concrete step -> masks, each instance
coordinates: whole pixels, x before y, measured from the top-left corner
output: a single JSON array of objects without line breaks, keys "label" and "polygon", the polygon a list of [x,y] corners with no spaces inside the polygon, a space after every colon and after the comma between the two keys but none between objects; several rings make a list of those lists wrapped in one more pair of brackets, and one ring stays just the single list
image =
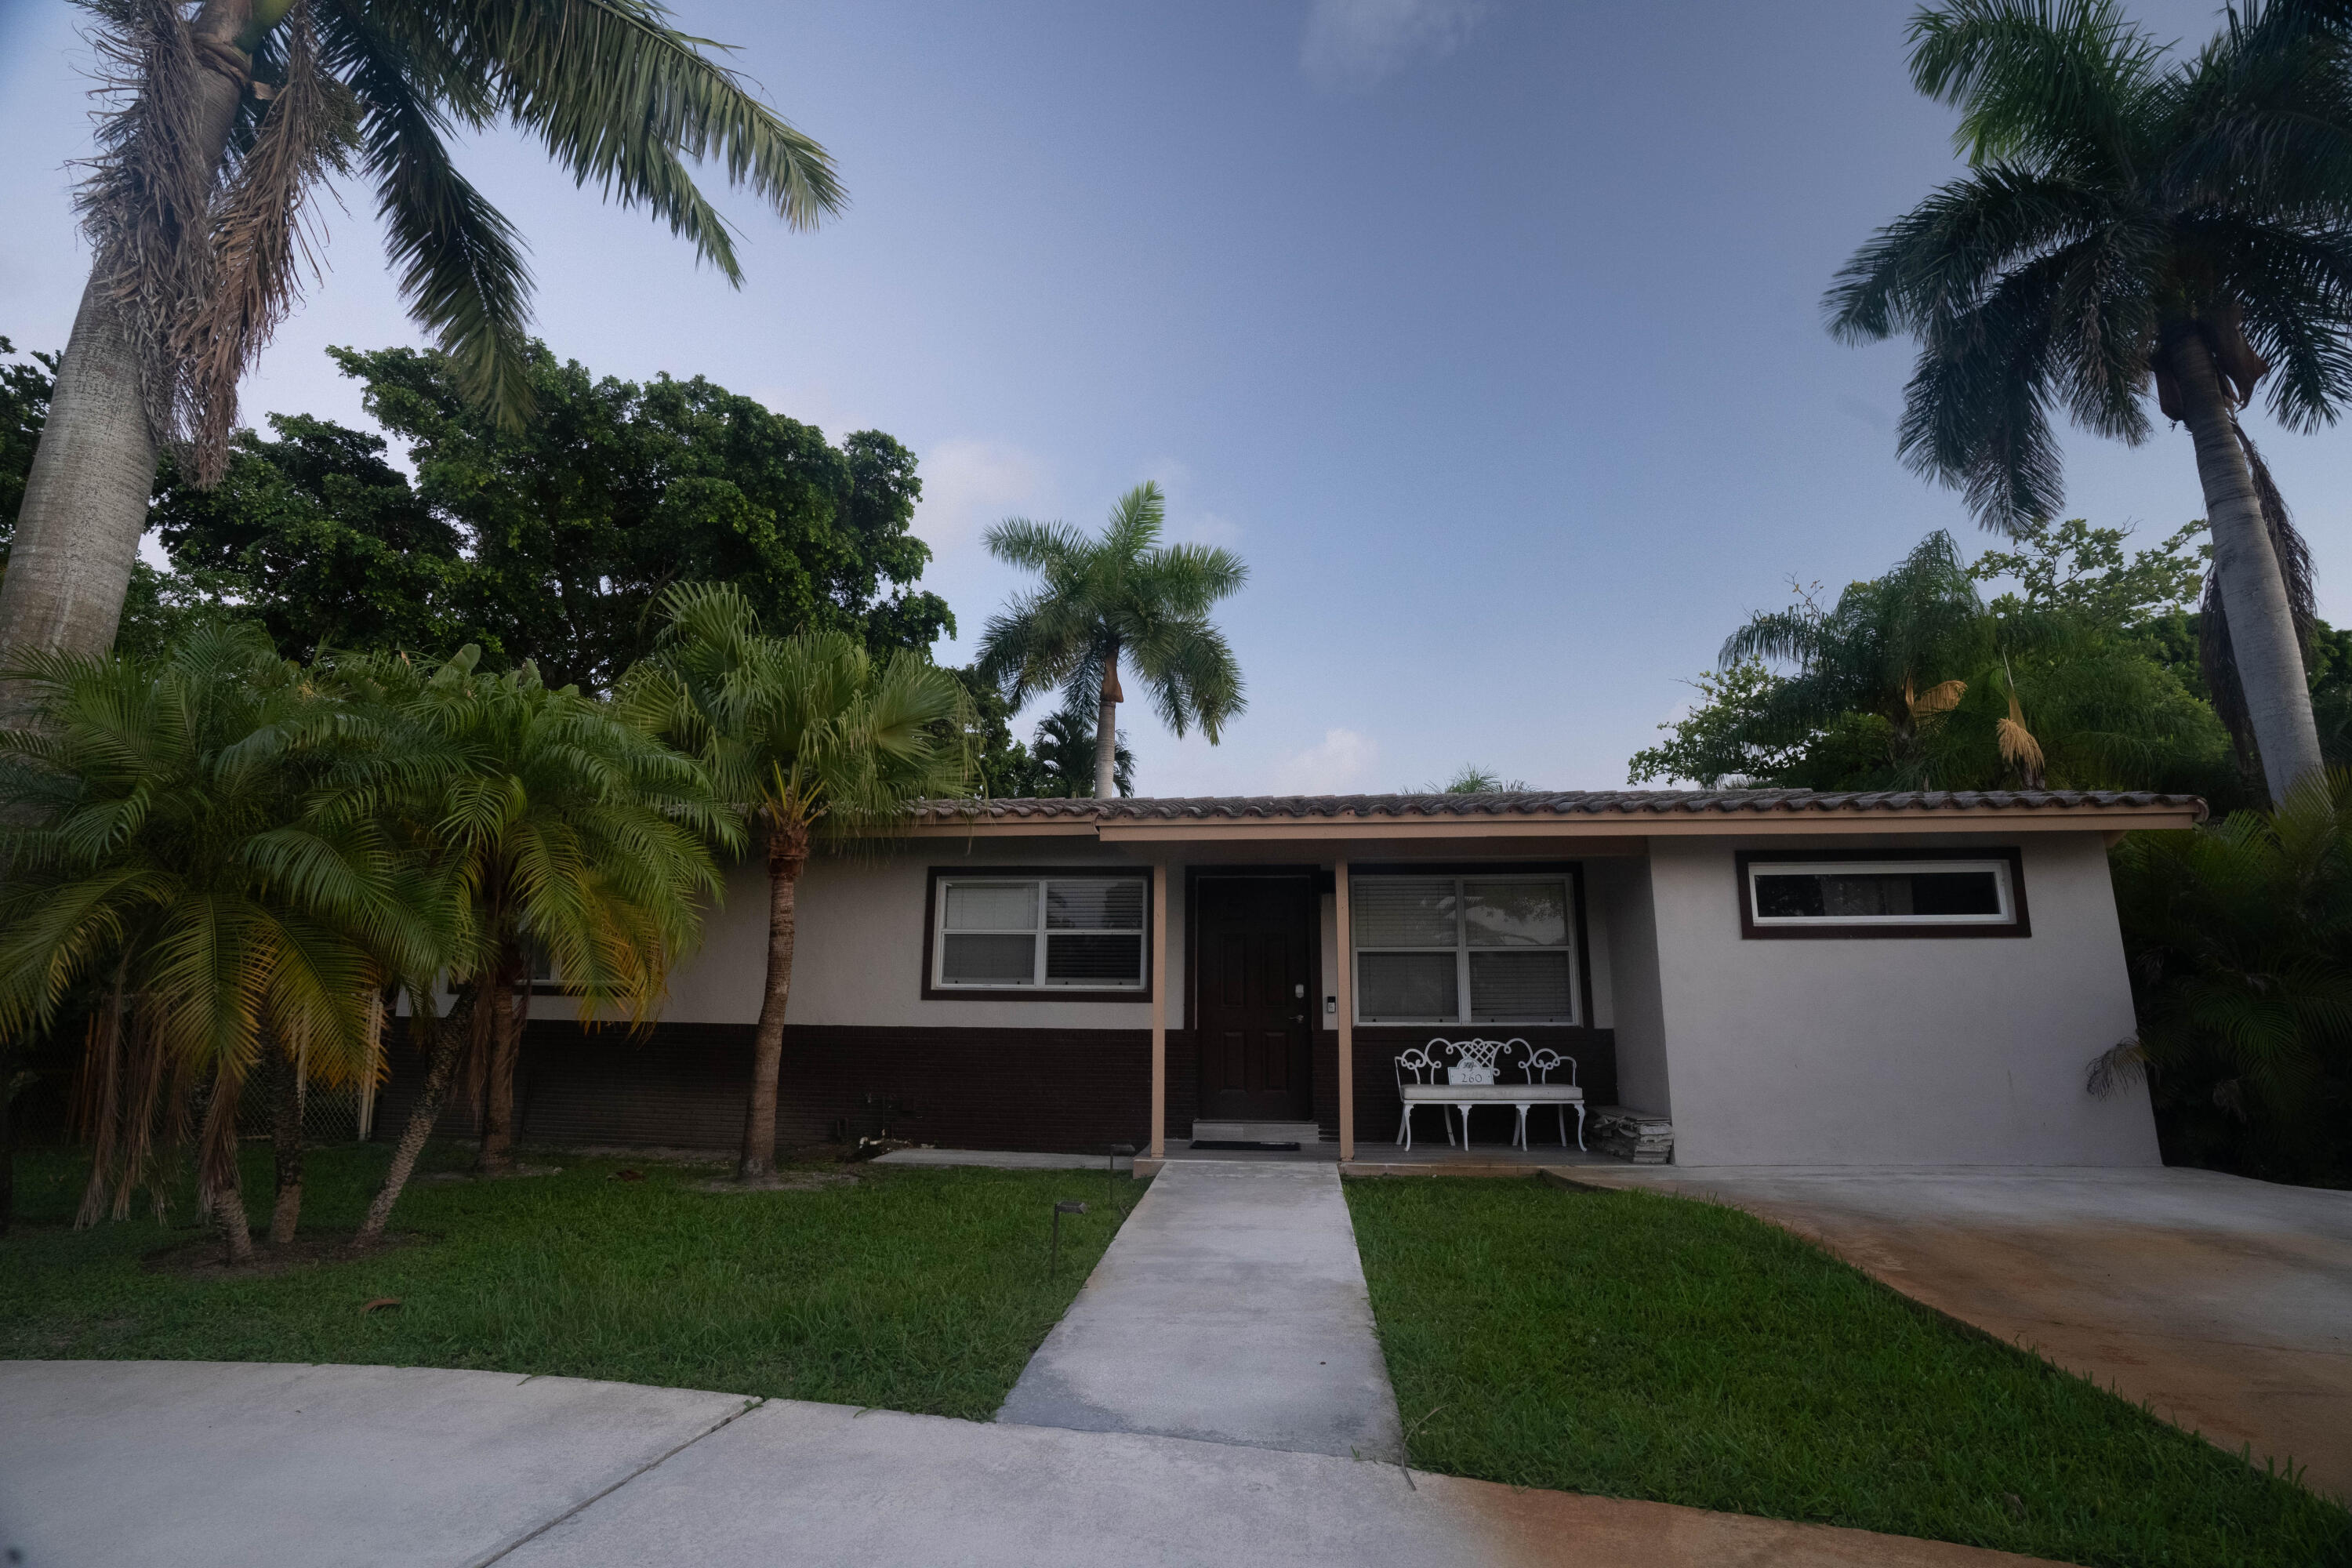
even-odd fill
[{"label": "concrete step", "polygon": [[1323,1137],[1318,1123],[1309,1121],[1196,1121],[1192,1125],[1192,1137],[1194,1142],[1216,1142],[1280,1143],[1296,1142],[1310,1147]]}]

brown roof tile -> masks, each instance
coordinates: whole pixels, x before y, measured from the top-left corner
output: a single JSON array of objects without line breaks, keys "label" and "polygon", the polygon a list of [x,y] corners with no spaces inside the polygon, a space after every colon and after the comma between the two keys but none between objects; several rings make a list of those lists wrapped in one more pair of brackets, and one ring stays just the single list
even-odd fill
[{"label": "brown roof tile", "polygon": [[1221,797],[1020,798],[929,802],[920,812],[928,819],[1146,821],[1359,817],[1367,818],[1849,814],[1888,815],[1933,811],[2030,812],[2193,806],[2201,820],[2205,804],[2195,795],[2137,792],[2081,791],[1960,791],[1832,792],[1763,789],[1715,791],[1594,791]]}]

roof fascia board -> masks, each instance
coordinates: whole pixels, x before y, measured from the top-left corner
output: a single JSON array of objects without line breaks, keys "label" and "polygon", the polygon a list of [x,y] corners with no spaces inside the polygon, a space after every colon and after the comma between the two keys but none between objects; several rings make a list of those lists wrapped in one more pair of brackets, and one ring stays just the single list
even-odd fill
[{"label": "roof fascia board", "polygon": [[1361,818],[1136,823],[1116,822],[1101,824],[1100,836],[1105,842],[1497,838],[1566,838],[1635,837],[1874,836],[1912,832],[2007,834],[2061,831],[2089,832],[2117,828],[2183,828],[2196,826],[2194,812],[2174,808],[2075,808],[2068,811],[2001,813],[1913,811],[1880,814],[1735,815],[1685,817],[1614,816],[1579,819],[1490,818],[1402,821]]},{"label": "roof fascia board", "polygon": [[1001,837],[1076,837],[1091,838],[1097,837],[1097,825],[1088,819],[1013,820],[973,819],[928,823],[892,832],[894,836],[929,837],[956,837],[971,836]]}]

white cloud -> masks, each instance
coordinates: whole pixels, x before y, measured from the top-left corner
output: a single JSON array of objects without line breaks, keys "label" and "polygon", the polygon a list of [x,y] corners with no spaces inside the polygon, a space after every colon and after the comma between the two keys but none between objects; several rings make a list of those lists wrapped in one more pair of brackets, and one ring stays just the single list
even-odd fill
[{"label": "white cloud", "polygon": [[1044,461],[1010,444],[971,438],[955,438],[938,443],[919,455],[923,493],[913,521],[914,531],[943,555],[976,545],[983,530],[1008,515],[1037,511],[1050,487]]},{"label": "white cloud", "polygon": [[1283,760],[1275,770],[1276,793],[1289,795],[1339,794],[1357,789],[1379,756],[1377,744],[1362,733],[1344,728],[1328,729],[1320,742]]},{"label": "white cloud", "polygon": [[1417,56],[1442,58],[1453,52],[1490,11],[1486,0],[1314,0],[1301,47],[1302,71],[1318,87],[1329,91],[1360,91],[1370,89],[1402,69]]},{"label": "white cloud", "polygon": [[1234,546],[1242,540],[1244,531],[1241,525],[1219,514],[1204,512],[1187,515],[1172,521],[1171,533],[1180,541],[1211,545]]},{"label": "white cloud", "polygon": [[1145,465],[1145,477],[1159,483],[1168,501],[1167,536],[1171,541],[1225,546],[1236,545],[1245,531],[1239,523],[1216,512],[1193,510],[1186,499],[1195,478],[1190,466],[1176,458],[1161,456]]}]

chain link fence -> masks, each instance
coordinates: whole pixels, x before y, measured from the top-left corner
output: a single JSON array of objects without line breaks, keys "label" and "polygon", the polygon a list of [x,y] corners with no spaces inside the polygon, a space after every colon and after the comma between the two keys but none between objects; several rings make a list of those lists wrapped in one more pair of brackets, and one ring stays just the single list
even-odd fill
[{"label": "chain link fence", "polygon": [[[297,1088],[305,1142],[314,1144],[362,1142],[372,1139],[378,1089],[377,1072],[370,1071],[358,1084],[329,1085],[311,1081],[305,1073]],[[241,1137],[269,1136],[273,1130],[273,1108],[268,1087],[259,1081],[249,1081],[237,1110],[238,1131]],[[382,1046],[380,1031],[373,1047],[380,1064]]]}]

